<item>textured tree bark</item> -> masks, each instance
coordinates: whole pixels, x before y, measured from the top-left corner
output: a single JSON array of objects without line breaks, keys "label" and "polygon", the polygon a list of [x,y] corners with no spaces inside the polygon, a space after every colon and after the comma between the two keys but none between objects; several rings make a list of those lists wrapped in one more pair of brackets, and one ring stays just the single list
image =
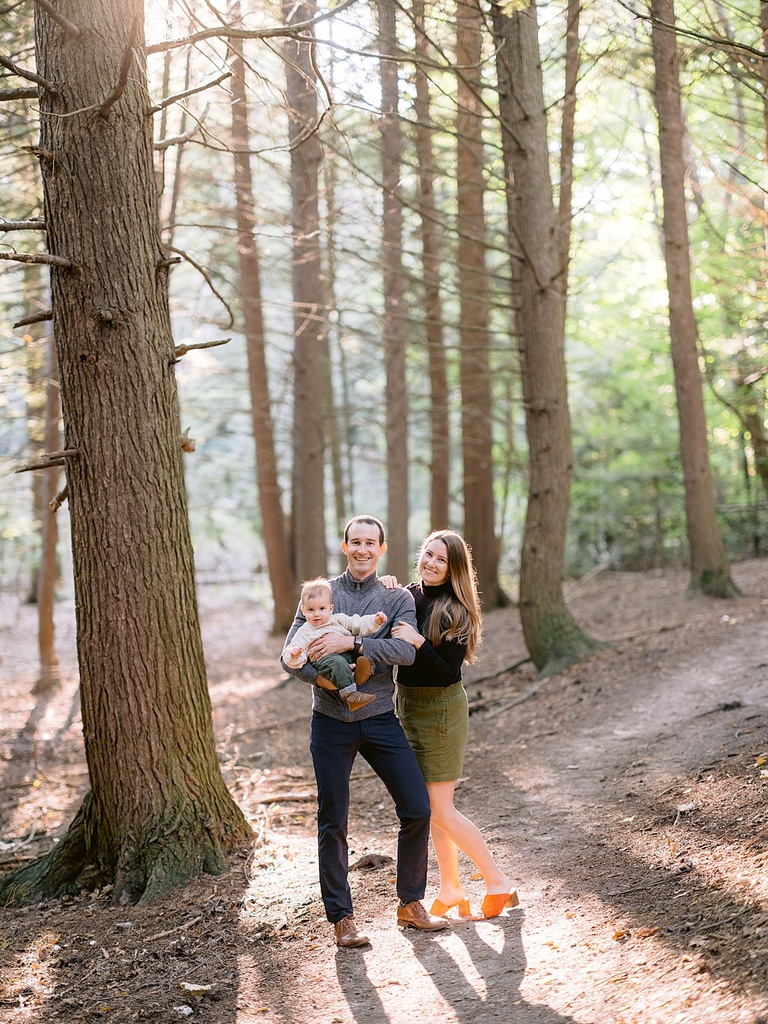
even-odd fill
[{"label": "textured tree bark", "polygon": [[406,342],[407,328],[403,280],[402,241],[402,210],[400,187],[402,142],[399,112],[398,64],[393,58],[398,52],[396,25],[396,6],[393,0],[377,0],[379,53],[390,59],[380,59],[381,103],[381,147],[383,198],[382,261],[384,300],[384,354],[386,377],[387,524],[388,541],[387,570],[402,580],[410,578],[409,567],[412,558],[408,540],[409,493],[408,468],[408,400],[406,382]]},{"label": "textured tree bark", "polygon": [[[289,558],[288,541],[279,485],[267,367],[264,323],[261,293],[261,270],[255,230],[255,208],[249,151],[248,106],[245,85],[245,69],[241,39],[232,39],[232,131],[241,298],[246,342],[252,425],[256,452],[257,487],[263,535],[274,608],[273,632],[285,632],[292,623],[296,607],[296,589]],[[231,5],[230,21],[240,19],[240,2]]]},{"label": "textured tree bark", "polygon": [[520,300],[518,337],[530,464],[529,493],[521,556],[520,589],[520,612],[524,636],[531,658],[543,675],[577,662],[597,644],[582,631],[565,605],[562,584],[572,459],[564,344],[564,300],[559,232],[552,194],[535,4],[507,16],[496,2],[491,9],[496,43],[503,144],[506,164],[511,170],[511,223],[520,255]]},{"label": "textured tree bark", "polygon": [[707,430],[698,357],[698,335],[692,300],[689,243],[686,209],[683,149],[683,124],[676,40],[674,30],[675,14],[673,0],[651,0],[653,53],[656,79],[654,95],[659,125],[659,143],[663,209],[664,254],[667,272],[669,300],[670,337],[680,431],[680,445],[685,491],[686,516],[691,565],[690,591],[729,598],[736,593],[716,514],[715,493],[708,453]]},{"label": "textured tree bark", "polygon": [[[327,317],[321,278],[321,258],[318,183],[322,149],[317,133],[317,76],[312,63],[313,35],[308,29],[301,40],[288,39],[285,44],[287,93],[291,158],[292,223],[293,246],[292,257],[294,316],[294,416],[291,535],[295,579],[299,580],[327,574],[327,559],[325,542],[324,479],[326,398],[325,393],[327,355],[324,322]],[[282,0],[284,23],[308,21],[317,11],[313,3]]]},{"label": "textured tree bark", "polygon": [[36,7],[37,72],[60,88],[55,95],[40,90],[41,148],[53,155],[43,163],[44,205],[49,252],[71,259],[74,269],[51,269],[53,322],[59,362],[66,447],[80,453],[67,461],[84,741],[91,789],[66,837],[49,855],[3,880],[4,898],[32,899],[113,883],[115,902],[146,902],[204,871],[226,871],[226,852],[251,833],[222,780],[216,755],[199,624],[181,457],[179,419],[167,295],[167,263],[160,241],[144,57],[142,0],[71,0],[66,14],[82,31],[77,39]]},{"label": "textured tree bark", "polygon": [[457,170],[458,284],[460,303],[460,363],[462,406],[462,442],[464,509],[464,535],[472,550],[483,607],[489,609],[499,605],[498,560],[494,521],[493,451],[489,321],[489,290],[486,264],[485,219],[483,205],[485,190],[485,153],[482,136],[481,97],[482,38],[484,17],[476,0],[457,0],[456,61],[459,67],[457,90]]},{"label": "textured tree bark", "polygon": [[[419,180],[419,208],[424,288],[425,328],[430,389],[430,529],[441,529],[450,527],[449,501],[450,461],[450,435],[447,372],[440,284],[441,260],[441,241],[435,202],[435,175],[430,108],[429,79],[418,61],[414,68],[415,86],[414,108],[416,115],[415,130]],[[425,25],[424,0],[414,0],[415,53],[426,58],[428,49]]]}]

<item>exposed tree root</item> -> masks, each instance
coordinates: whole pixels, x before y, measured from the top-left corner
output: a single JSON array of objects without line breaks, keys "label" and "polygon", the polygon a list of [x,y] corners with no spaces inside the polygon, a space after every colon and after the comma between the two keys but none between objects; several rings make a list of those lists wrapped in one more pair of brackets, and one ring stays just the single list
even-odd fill
[{"label": "exposed tree root", "polygon": [[248,837],[249,830],[244,818],[228,823],[204,821],[188,807],[184,822],[177,822],[171,831],[156,822],[152,835],[145,830],[141,842],[128,837],[116,855],[111,857],[100,840],[90,792],[62,841],[46,855],[10,873],[0,880],[0,905],[33,903],[113,885],[113,902],[120,904],[148,904],[204,873],[218,875],[230,870],[227,855]]}]

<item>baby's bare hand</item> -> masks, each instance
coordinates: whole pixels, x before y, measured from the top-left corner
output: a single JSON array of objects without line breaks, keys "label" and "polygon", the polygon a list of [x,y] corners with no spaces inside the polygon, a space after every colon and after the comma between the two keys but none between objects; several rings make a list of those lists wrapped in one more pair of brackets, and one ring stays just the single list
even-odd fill
[{"label": "baby's bare hand", "polygon": [[374,617],[377,624],[380,626],[386,623],[388,617],[386,613],[381,611],[376,613]]}]

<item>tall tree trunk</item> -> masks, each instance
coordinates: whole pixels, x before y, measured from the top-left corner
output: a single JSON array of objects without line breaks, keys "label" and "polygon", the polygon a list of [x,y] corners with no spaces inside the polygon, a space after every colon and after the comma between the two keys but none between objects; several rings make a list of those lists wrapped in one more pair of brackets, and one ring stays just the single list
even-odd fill
[{"label": "tall tree trunk", "polygon": [[408,479],[408,404],[406,382],[406,339],[407,329],[403,282],[402,243],[402,211],[400,188],[402,139],[399,112],[398,64],[395,59],[398,52],[396,25],[396,6],[393,0],[377,0],[378,11],[381,94],[381,147],[383,198],[382,258],[383,268],[384,316],[383,332],[386,379],[386,403],[388,571],[402,579],[409,578],[410,553],[408,539],[409,493]]},{"label": "tall tree trunk", "polygon": [[563,291],[567,301],[572,216],[573,160],[575,133],[576,91],[580,63],[579,26],[580,13],[583,0],[568,0],[566,30],[565,75],[565,89],[563,101],[560,160],[559,216],[562,275],[561,279]]},{"label": "tall tree trunk", "polygon": [[[240,283],[246,345],[252,424],[256,453],[257,490],[268,570],[274,605],[273,631],[284,632],[292,623],[296,606],[296,586],[291,570],[275,448],[266,356],[265,333],[261,291],[261,270],[255,229],[256,221],[249,147],[248,112],[242,42],[233,38],[230,42],[232,53],[232,129]],[[230,20],[236,23],[240,17],[240,2],[231,5]]]},{"label": "tall tree trunk", "polygon": [[488,609],[499,605],[498,561],[494,522],[492,399],[489,353],[489,291],[486,264],[485,219],[483,206],[485,190],[485,154],[482,135],[481,69],[483,18],[477,0],[457,0],[456,61],[460,68],[457,91],[457,196],[459,321],[462,406],[462,436],[464,515],[464,535],[472,549],[483,606]]},{"label": "tall tree trunk", "polygon": [[659,143],[663,209],[664,254],[667,269],[671,348],[680,430],[680,440],[691,569],[689,589],[713,596],[728,597],[736,593],[716,514],[714,487],[709,460],[706,423],[697,345],[697,328],[693,309],[683,154],[683,123],[675,29],[675,13],[673,0],[651,0],[653,53],[656,77],[654,95],[659,124]]},{"label": "tall tree trunk", "polygon": [[520,613],[525,641],[532,659],[543,675],[578,661],[597,645],[580,628],[565,605],[562,586],[572,458],[564,348],[564,297],[561,281],[561,253],[551,184],[535,3],[507,16],[496,1],[491,8],[496,43],[503,145],[506,163],[513,173],[512,226],[520,254],[520,301],[518,338],[530,463],[529,493],[521,557],[520,588]]},{"label": "tall tree trunk", "polygon": [[[336,524],[335,535],[341,536],[346,522],[356,506],[354,480],[351,470],[351,442],[352,432],[349,411],[352,407],[347,371],[340,342],[343,327],[338,316],[336,293],[337,156],[331,148],[326,150],[323,166],[323,180],[326,217],[325,222],[326,269],[324,277],[326,307],[329,312],[327,335],[328,400],[327,419],[329,430]],[[327,77],[329,91],[333,94],[335,89],[334,73],[335,59],[331,48]],[[337,555],[340,573],[346,568],[346,556],[339,548]],[[329,37],[333,41],[333,22],[329,21],[327,30]],[[338,389],[339,401],[335,400]]]},{"label": "tall tree trunk", "polygon": [[[430,530],[450,527],[449,499],[450,463],[450,435],[447,372],[440,284],[441,261],[440,257],[441,241],[435,202],[435,175],[429,93],[429,79],[418,60],[414,71],[415,81],[416,148],[419,182],[419,208],[424,288],[425,326],[430,387]],[[414,0],[413,17],[416,31],[415,46],[417,57],[428,58],[428,42],[425,30],[424,0]]]},{"label": "tall tree trunk", "polygon": [[[39,459],[45,450],[46,391],[45,378],[46,344],[42,338],[43,332],[38,324],[27,327],[26,364],[27,392],[26,407],[26,417],[30,459]],[[40,294],[42,289],[43,267],[31,264],[24,266],[22,274],[24,303],[24,309],[44,308]],[[30,481],[33,517],[38,531],[42,540],[45,516],[44,500],[45,482],[43,473],[34,471]],[[29,588],[26,604],[37,603],[41,567],[39,563],[34,565],[30,573]]]},{"label": "tall tree trunk", "polygon": [[[326,388],[327,394],[326,429],[329,441],[334,500],[335,520],[334,535],[341,536],[348,517],[353,495],[349,493],[350,485],[344,476],[344,466],[349,464],[349,438],[350,432],[346,417],[347,408],[345,380],[346,370],[339,343],[339,328],[338,319],[331,319],[330,312],[337,310],[335,285],[336,279],[335,239],[336,221],[336,156],[331,152],[325,154],[323,179],[326,216],[325,221],[325,272],[323,276],[325,307],[329,314],[325,323],[325,341],[327,380]],[[341,396],[340,402],[336,402],[334,380],[339,380]],[[340,565],[343,569],[346,565],[346,556],[339,550]],[[329,76],[332,90],[332,64]]]},{"label": "tall tree trunk", "polygon": [[[41,553],[37,592],[39,675],[35,687],[35,693],[47,692],[55,688],[60,683],[59,666],[55,643],[55,623],[54,612],[56,587],[59,571],[59,563],[57,553],[58,531],[58,521],[51,506],[58,492],[60,472],[58,467],[51,467],[42,471]],[[59,389],[54,341],[50,339],[46,347],[45,374],[45,452],[53,452],[61,450]]]},{"label": "tall tree trunk", "polygon": [[51,286],[54,332],[59,362],[66,449],[77,452],[67,460],[84,743],[91,789],[67,834],[51,853],[1,880],[2,898],[31,899],[114,883],[114,902],[146,902],[204,871],[226,871],[227,851],[250,834],[246,821],[225,787],[217,761],[200,632],[181,456],[179,418],[168,302],[167,262],[160,241],[143,39],[142,0],[70,0],[66,15],[81,31],[71,35],[38,6],[35,11],[38,74],[59,87],[54,95],[40,88],[41,148],[53,156],[42,162],[45,217],[49,252],[72,265],[51,267]]},{"label": "tall tree trunk", "polygon": [[[313,63],[314,37],[312,30],[304,30],[301,39],[288,39],[285,44],[287,96],[291,153],[292,232],[293,238],[292,261],[294,318],[294,414],[291,535],[295,579],[304,579],[327,574],[324,501],[324,480],[327,355],[323,348],[326,338],[323,326],[326,315],[321,277],[321,260],[318,180],[323,151],[318,137],[317,78]],[[307,22],[317,10],[312,3],[282,0],[284,24]]]}]

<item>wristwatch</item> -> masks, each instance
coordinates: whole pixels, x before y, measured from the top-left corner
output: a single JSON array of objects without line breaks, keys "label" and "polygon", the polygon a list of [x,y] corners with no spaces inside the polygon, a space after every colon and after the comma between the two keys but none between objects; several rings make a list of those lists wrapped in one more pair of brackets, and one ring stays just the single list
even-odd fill
[{"label": "wristwatch", "polygon": [[356,637],[353,642],[352,653],[355,658],[361,655],[363,645],[362,640],[358,637]]}]

